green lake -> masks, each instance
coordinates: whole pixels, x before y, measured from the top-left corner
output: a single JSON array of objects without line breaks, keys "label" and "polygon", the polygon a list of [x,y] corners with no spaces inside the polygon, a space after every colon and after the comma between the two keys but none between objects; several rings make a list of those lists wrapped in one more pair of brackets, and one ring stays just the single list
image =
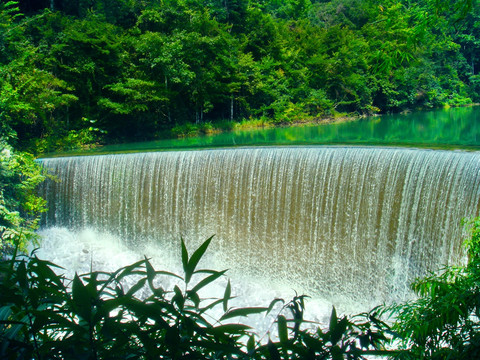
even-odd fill
[{"label": "green lake", "polygon": [[[91,154],[125,152],[152,151],[253,146],[312,145],[365,145],[415,147],[453,149],[467,149],[476,150],[480,149],[480,107],[465,107],[399,114],[368,117],[357,120],[326,124],[254,129],[254,130],[233,131],[207,136],[192,137],[124,144],[109,145],[90,151],[83,151],[82,154]],[[61,155],[74,155],[74,152]]]}]

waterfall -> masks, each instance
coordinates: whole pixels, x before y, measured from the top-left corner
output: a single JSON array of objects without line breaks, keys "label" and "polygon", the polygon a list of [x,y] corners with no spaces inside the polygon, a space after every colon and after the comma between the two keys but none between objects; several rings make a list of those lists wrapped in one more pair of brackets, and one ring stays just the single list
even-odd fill
[{"label": "waterfall", "polygon": [[58,179],[47,182],[42,190],[50,208],[43,221],[43,228],[60,226],[78,230],[88,228],[116,235],[128,246],[136,248],[143,244],[157,244],[167,253],[178,254],[181,236],[192,249],[215,233],[210,256],[218,265],[254,278],[262,278],[274,283],[282,283],[300,292],[337,301],[339,297],[372,303],[403,299],[409,295],[408,285],[415,278],[444,265],[461,262],[463,257],[462,245],[465,234],[460,222],[462,218],[478,215],[480,194],[480,153],[472,152],[369,147],[270,147],[214,150],[144,153],[43,159],[42,163]]}]

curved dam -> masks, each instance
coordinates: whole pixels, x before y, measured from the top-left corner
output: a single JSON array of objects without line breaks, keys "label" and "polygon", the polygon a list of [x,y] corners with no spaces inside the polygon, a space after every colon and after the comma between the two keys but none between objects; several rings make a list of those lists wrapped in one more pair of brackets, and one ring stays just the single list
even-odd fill
[{"label": "curved dam", "polygon": [[63,227],[76,231],[87,228],[115,235],[126,245],[134,249],[149,244],[159,245],[163,256],[179,256],[181,236],[191,250],[212,235],[216,235],[208,253],[214,264],[249,277],[283,284],[295,290],[337,302],[339,298],[368,303],[401,300],[409,296],[409,285],[412,280],[444,265],[461,262],[464,257],[462,246],[465,233],[460,219],[478,215],[480,203],[480,153],[474,152],[373,147],[277,147],[144,153],[41,159],[42,164],[57,178],[47,182],[41,191],[48,201],[49,212],[44,216],[42,228]]}]

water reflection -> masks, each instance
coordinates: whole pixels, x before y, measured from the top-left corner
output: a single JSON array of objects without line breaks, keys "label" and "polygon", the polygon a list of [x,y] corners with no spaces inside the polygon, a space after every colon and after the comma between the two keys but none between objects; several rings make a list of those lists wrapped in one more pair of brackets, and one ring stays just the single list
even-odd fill
[{"label": "water reflection", "polygon": [[380,117],[371,117],[355,121],[349,121],[327,124],[258,129],[253,130],[235,131],[208,136],[185,138],[106,146],[91,152],[100,153],[171,150],[175,149],[229,147],[259,145],[307,145],[338,144],[384,145],[438,148],[466,148],[476,149],[480,148],[480,107],[464,107],[406,114],[385,115]]}]

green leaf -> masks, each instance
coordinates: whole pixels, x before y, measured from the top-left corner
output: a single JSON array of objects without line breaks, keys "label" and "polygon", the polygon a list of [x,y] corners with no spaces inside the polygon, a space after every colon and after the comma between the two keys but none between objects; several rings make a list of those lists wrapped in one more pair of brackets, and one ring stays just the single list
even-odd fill
[{"label": "green leaf", "polygon": [[329,331],[331,332],[333,331],[337,323],[337,315],[335,307],[333,305],[332,309],[331,318],[330,316]]},{"label": "green leaf", "polygon": [[331,348],[331,352],[332,360],[344,360],[343,353],[341,349],[337,346],[335,344],[335,346]]},{"label": "green leaf", "polygon": [[62,277],[58,275],[52,270],[50,266],[58,267],[58,268],[62,269],[62,268],[55,265],[46,261],[36,259],[36,262],[35,271],[37,274],[45,279],[49,279],[53,282],[58,286],[62,288],[63,288],[63,286]]},{"label": "green leaf", "polygon": [[0,322],[3,321],[7,320],[11,314],[12,313],[11,306],[2,306],[0,309]]},{"label": "green leaf", "polygon": [[282,315],[280,315],[277,320],[278,326],[278,333],[280,341],[280,342],[284,344],[285,343],[288,341],[288,330],[286,318]]},{"label": "green leaf", "polygon": [[139,280],[138,280],[128,291],[126,295],[127,296],[131,297],[132,296],[138,291],[142,288],[143,288],[147,280],[147,278],[143,278]]},{"label": "green leaf", "polygon": [[[185,245],[183,238],[181,238],[181,246],[182,264],[185,275],[186,274],[188,273],[188,265],[189,259],[188,252]],[[186,281],[188,282],[187,279]]]},{"label": "green leaf", "polygon": [[220,319],[220,321],[235,317],[245,317],[252,314],[256,314],[264,312],[268,309],[264,307],[247,307],[245,308],[239,308],[230,310],[223,315]]},{"label": "green leaf", "polygon": [[272,300],[266,312],[266,315],[269,314],[275,305],[276,303],[281,302],[283,304],[286,302],[283,299],[279,298],[274,298],[276,299]]},{"label": "green leaf", "polygon": [[217,272],[207,277],[202,280],[197,284],[194,287],[191,291],[196,293],[197,292],[204,287],[217,279],[221,276],[224,275],[227,270],[222,270],[224,271]]},{"label": "green leaf", "polygon": [[231,294],[231,286],[230,279],[229,279],[224,293],[223,302],[223,311],[226,312],[227,312],[228,308],[228,302],[230,298]]},{"label": "green leaf", "polygon": [[72,298],[74,306],[77,312],[83,319],[88,320],[91,314],[92,297],[88,289],[83,283],[76,273],[72,285]]},{"label": "green leaf", "polygon": [[199,309],[200,313],[204,313],[209,310],[213,308],[217,305],[223,302],[223,299],[218,299],[205,306]]},{"label": "green leaf", "polygon": [[28,321],[28,320],[25,316],[24,321],[25,322],[20,322],[16,324],[9,326],[8,330],[5,333],[5,338],[11,340],[16,338],[18,334],[26,325]]},{"label": "green leaf", "polygon": [[348,324],[349,323],[347,318],[345,317],[344,317],[337,323],[333,330],[330,331],[330,336],[331,336],[330,340],[332,344],[336,344],[340,341],[344,334]]},{"label": "green leaf", "polygon": [[247,349],[249,353],[253,351],[255,348],[255,336],[256,335],[252,334],[247,342]]},{"label": "green leaf", "polygon": [[184,312],[185,315],[189,315],[188,319],[189,321],[193,321],[198,325],[199,323],[202,327],[206,328],[210,328],[212,327],[210,323],[203,317],[201,315],[197,310],[196,308],[194,311],[186,310]]},{"label": "green leaf", "polygon": [[187,298],[191,300],[194,304],[195,308],[199,308],[201,300],[199,296],[196,292],[191,291],[187,291]]},{"label": "green leaf", "polygon": [[23,290],[27,290],[28,288],[27,271],[25,261],[22,260],[19,264],[17,268],[17,280],[20,286]]},{"label": "green leaf", "polygon": [[308,348],[321,353],[325,351],[324,345],[325,345],[324,341],[320,338],[318,338],[314,337],[307,333],[303,333],[303,337],[302,335],[303,340]]},{"label": "green leaf", "polygon": [[147,278],[149,286],[152,292],[157,296],[162,296],[164,291],[160,288],[156,288],[154,285],[154,280],[156,276],[156,272],[151,264],[147,258],[145,256],[145,264],[147,272]]},{"label": "green leaf", "polygon": [[178,278],[178,279],[183,281],[185,279],[177,274],[171,272],[159,270],[156,270],[155,273],[157,275],[164,275]]},{"label": "green leaf", "polygon": [[275,360],[280,360],[281,358],[277,348],[274,343],[269,340],[267,347],[270,355],[270,359]]},{"label": "green leaf", "polygon": [[175,294],[172,299],[172,302],[177,304],[177,306],[181,309],[183,309],[185,301],[184,297],[180,289],[177,285],[175,285],[174,290]]},{"label": "green leaf", "polygon": [[210,333],[215,334],[236,334],[241,335],[245,334],[246,331],[252,329],[250,326],[242,324],[223,324],[225,325],[220,325],[213,328],[209,330]]},{"label": "green leaf", "polygon": [[[187,262],[186,269],[184,264],[185,276],[185,280],[188,284],[200,260],[206,251],[213,237],[213,236],[209,238],[198,248]],[[184,257],[188,257],[185,246],[182,239],[182,264],[184,261]]]},{"label": "green leaf", "polygon": [[[207,351],[208,352],[212,351],[220,353],[231,354],[243,354],[243,352],[232,344],[221,343],[213,341],[205,340],[207,341],[196,341],[192,343],[197,347]],[[231,358],[230,356],[227,358]],[[218,358],[222,358],[224,357],[220,357]]]},{"label": "green leaf", "polygon": [[[119,274],[116,276],[117,280],[120,280],[127,276],[134,275],[138,274],[140,267],[145,261],[146,260],[140,260],[130,265],[124,267],[115,272]],[[143,270],[139,272],[143,273]]]}]

